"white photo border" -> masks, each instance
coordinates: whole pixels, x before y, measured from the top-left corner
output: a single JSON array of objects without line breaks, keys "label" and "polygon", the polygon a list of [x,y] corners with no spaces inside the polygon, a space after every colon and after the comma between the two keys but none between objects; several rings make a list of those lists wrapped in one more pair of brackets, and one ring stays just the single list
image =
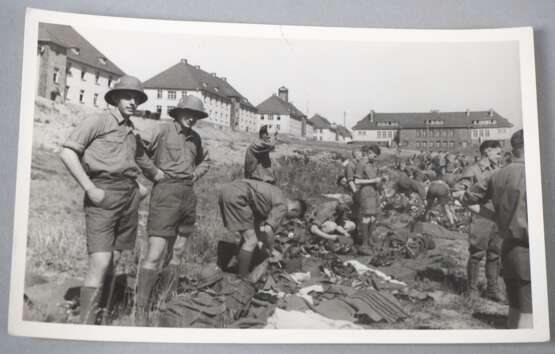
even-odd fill
[{"label": "white photo border", "polygon": [[[533,32],[532,27],[468,30],[421,30],[318,27],[176,21],[98,16],[26,8],[21,100],[13,241],[8,332],[12,335],[63,339],[136,342],[231,343],[329,343],[346,344],[369,343],[486,343],[549,341],[549,324],[541,174]],[[81,325],[23,321],[23,299],[25,274],[33,127],[36,71],[35,64],[39,22],[57,23],[69,25],[141,31],[148,27],[149,32],[263,38],[278,38],[336,41],[379,42],[499,42],[514,41],[519,43],[520,75],[523,125],[526,148],[525,153],[532,282],[532,291],[534,315],[534,329],[440,330],[324,330],[302,329],[290,330],[244,329],[149,328]]]}]

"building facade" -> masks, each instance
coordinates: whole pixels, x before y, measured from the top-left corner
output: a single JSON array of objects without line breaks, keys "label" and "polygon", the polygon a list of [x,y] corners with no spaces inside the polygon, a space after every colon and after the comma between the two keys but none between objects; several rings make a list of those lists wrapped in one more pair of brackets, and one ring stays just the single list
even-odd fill
[{"label": "building facade", "polygon": [[258,112],[258,129],[263,125],[268,125],[269,132],[275,132],[292,135],[298,137],[302,137],[306,138],[307,134],[307,130],[306,115],[296,108],[289,100],[287,88],[281,87],[278,91],[278,95],[274,94],[264,101],[259,104],[256,108]]},{"label": "building facade", "polygon": [[203,102],[208,115],[207,121],[217,125],[225,126],[234,129],[253,132],[257,130],[257,122],[256,109],[248,100],[232,87],[224,77],[219,77],[214,73],[209,73],[203,70],[199,66],[189,64],[186,59],[181,59],[178,63],[145,81],[144,86],[149,99],[141,108],[156,113],[161,119],[169,119],[168,111],[175,107],[183,95],[193,95],[199,97]]},{"label": "building facade", "polygon": [[492,109],[488,111],[445,112],[433,111],[426,113],[377,113],[372,111],[353,127],[353,142],[372,142],[388,146],[399,146],[406,149],[430,151],[447,150],[456,150],[479,144],[485,140],[499,140],[503,145],[509,140],[513,124]]},{"label": "building facade", "polygon": [[333,142],[350,142],[352,139],[352,135],[350,131],[345,127],[329,121],[328,119],[324,117],[319,114],[314,114],[309,120],[313,126],[313,132],[314,140],[320,141]]},{"label": "building facade", "polygon": [[81,104],[91,107],[105,108],[107,104],[104,100],[104,95],[124,73],[89,42],[70,26],[44,23],[40,23],[37,50],[37,76],[36,89],[37,95],[59,102],[69,102]]}]

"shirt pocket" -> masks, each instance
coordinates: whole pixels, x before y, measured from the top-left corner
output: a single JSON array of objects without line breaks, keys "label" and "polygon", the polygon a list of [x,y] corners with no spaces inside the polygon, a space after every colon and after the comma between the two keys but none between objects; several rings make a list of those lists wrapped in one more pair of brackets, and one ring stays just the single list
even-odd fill
[{"label": "shirt pocket", "polygon": [[180,160],[182,156],[182,149],[180,145],[179,144],[171,143],[167,143],[166,148],[169,159],[176,162]]}]

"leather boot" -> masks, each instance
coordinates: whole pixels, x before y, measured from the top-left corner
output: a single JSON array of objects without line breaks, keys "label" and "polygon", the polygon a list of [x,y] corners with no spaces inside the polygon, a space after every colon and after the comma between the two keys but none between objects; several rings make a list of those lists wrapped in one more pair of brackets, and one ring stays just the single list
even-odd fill
[{"label": "leather boot", "polygon": [[239,252],[238,257],[238,275],[246,279],[249,275],[250,271],[249,271],[252,258],[253,252],[250,252],[243,249],[242,248]]},{"label": "leather boot", "polygon": [[499,289],[498,283],[500,263],[499,258],[494,260],[487,260],[485,269],[487,284],[487,288],[485,297],[493,301],[503,303],[505,300]]},{"label": "leather boot", "polygon": [[80,322],[84,324],[95,324],[99,308],[99,304],[102,293],[102,287],[88,287],[82,286],[80,292]]},{"label": "leather boot", "polygon": [[470,257],[467,264],[467,291],[469,296],[474,297],[478,297],[479,295],[478,286],[479,272],[480,260],[475,258]]},{"label": "leather boot", "polygon": [[150,299],[153,288],[158,278],[158,274],[157,270],[152,269],[140,268],[137,281],[137,286],[135,299],[136,303],[135,322],[135,326],[146,326],[148,323],[148,313],[150,309]]}]

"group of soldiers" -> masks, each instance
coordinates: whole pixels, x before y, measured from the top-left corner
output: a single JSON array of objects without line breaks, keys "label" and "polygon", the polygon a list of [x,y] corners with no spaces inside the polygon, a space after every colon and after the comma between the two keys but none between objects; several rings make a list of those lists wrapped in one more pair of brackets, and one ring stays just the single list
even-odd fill
[{"label": "group of soldiers", "polygon": [[[139,80],[131,76],[124,76],[104,95],[110,109],[86,118],[72,131],[63,145],[61,160],[85,192],[84,206],[89,264],[80,295],[80,318],[82,323],[95,324],[103,288],[113,286],[114,272],[122,250],[134,250],[137,232],[139,204],[150,192],[136,180],[141,173],[153,182],[150,198],[147,227],[148,249],[137,271],[135,325],[146,325],[156,282],[170,282],[176,278],[187,240],[193,232],[196,219],[196,198],[193,185],[210,169],[210,160],[199,135],[193,128],[196,122],[208,116],[199,98],[185,94],[176,107],[167,112],[174,120],[158,124],[147,132],[138,134],[130,119],[137,107],[148,99]],[[380,210],[380,201],[384,183],[393,186],[388,193],[418,194],[426,204],[426,209],[439,202],[453,223],[451,205],[455,199],[475,213],[470,232],[468,271],[469,288],[473,293],[477,291],[479,265],[482,258],[486,257],[487,296],[499,301],[497,282],[501,260],[510,308],[508,325],[512,328],[531,326],[531,305],[522,130],[511,138],[513,161],[501,169],[497,168],[501,155],[499,142],[484,142],[480,148],[481,158],[455,178],[443,167],[434,172],[435,177],[426,174],[426,158],[419,164],[416,157],[397,166],[402,173],[385,175],[380,173],[376,162],[382,152],[376,144],[353,150],[352,157],[346,163],[337,184],[346,191],[335,202],[318,205],[309,221],[309,231],[315,238],[332,240],[352,239],[357,253],[367,255],[372,253],[373,228]],[[276,139],[264,125],[259,132],[259,139],[246,149],[244,178],[223,184],[218,190],[218,203],[224,226],[241,237],[236,258],[238,275],[245,278],[250,274],[254,250],[259,247],[270,257],[279,257],[274,245],[275,235],[288,220],[303,219],[308,208],[304,199],[288,197],[276,184],[276,173],[269,154],[275,149]]]}]

